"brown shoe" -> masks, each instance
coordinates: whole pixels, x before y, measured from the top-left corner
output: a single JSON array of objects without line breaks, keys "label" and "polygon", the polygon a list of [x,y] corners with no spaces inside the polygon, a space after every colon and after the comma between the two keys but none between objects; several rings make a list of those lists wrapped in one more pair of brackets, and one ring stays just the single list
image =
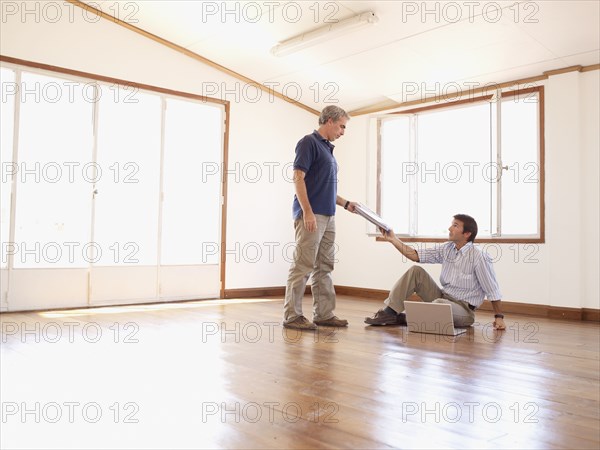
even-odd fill
[{"label": "brown shoe", "polygon": [[303,316],[299,316],[292,321],[288,322],[283,321],[283,327],[286,328],[304,330],[315,330],[319,327],[309,321]]},{"label": "brown shoe", "polygon": [[365,318],[364,322],[370,325],[384,326],[389,325],[407,325],[405,313],[396,314],[398,315],[387,313],[385,310],[381,309],[372,317]]},{"label": "brown shoe", "polygon": [[314,323],[315,324],[319,326],[340,327],[347,327],[348,325],[348,321],[343,319],[340,319],[335,316],[332,317],[332,318],[324,320],[315,320]]}]

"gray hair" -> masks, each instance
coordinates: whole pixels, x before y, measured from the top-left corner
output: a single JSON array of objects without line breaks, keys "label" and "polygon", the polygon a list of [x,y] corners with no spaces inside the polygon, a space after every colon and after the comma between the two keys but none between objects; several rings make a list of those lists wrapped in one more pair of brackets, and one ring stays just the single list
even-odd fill
[{"label": "gray hair", "polygon": [[329,119],[332,119],[334,123],[343,118],[351,119],[346,111],[339,107],[334,105],[329,105],[323,109],[320,115],[319,120],[319,125],[323,125],[328,122]]}]

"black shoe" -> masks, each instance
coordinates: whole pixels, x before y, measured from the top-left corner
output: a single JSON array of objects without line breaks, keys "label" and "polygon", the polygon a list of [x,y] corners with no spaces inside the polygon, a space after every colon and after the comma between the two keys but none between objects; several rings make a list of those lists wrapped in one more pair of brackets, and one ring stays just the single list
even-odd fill
[{"label": "black shoe", "polygon": [[372,317],[365,318],[364,323],[371,325],[381,326],[392,325],[407,325],[406,318],[404,313],[395,314],[389,313],[382,309],[381,309]]}]

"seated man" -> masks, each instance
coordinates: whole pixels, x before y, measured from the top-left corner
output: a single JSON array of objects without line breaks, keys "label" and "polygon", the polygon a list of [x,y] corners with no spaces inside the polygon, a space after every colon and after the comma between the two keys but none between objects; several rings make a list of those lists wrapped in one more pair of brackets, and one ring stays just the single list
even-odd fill
[{"label": "seated man", "polygon": [[365,318],[365,323],[372,325],[406,325],[404,301],[415,293],[425,302],[447,303],[452,306],[454,325],[460,327],[473,325],[475,317],[474,312],[483,302],[485,296],[491,301],[495,315],[494,328],[501,330],[505,329],[504,318],[500,306],[501,295],[492,264],[488,255],[472,245],[478,230],[476,221],[468,215],[457,214],[449,228],[449,241],[432,249],[416,250],[406,245],[397,238],[392,229],[388,232],[381,230],[385,239],[390,242],[405,256],[415,262],[443,264],[440,279],[442,286],[441,290],[432,278],[422,267],[414,266],[397,281],[385,302],[386,307],[380,310],[372,317]]}]

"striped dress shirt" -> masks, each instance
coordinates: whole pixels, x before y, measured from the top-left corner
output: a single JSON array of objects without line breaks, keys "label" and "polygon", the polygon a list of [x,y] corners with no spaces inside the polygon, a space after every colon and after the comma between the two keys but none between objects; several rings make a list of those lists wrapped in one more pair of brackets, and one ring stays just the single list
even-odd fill
[{"label": "striped dress shirt", "polygon": [[480,307],[486,296],[488,300],[501,300],[501,294],[491,260],[488,254],[475,247],[471,241],[458,250],[453,242],[448,242],[431,249],[418,250],[419,262],[426,264],[442,264],[442,271],[440,277],[443,292],[458,300],[463,300],[476,307]]}]

